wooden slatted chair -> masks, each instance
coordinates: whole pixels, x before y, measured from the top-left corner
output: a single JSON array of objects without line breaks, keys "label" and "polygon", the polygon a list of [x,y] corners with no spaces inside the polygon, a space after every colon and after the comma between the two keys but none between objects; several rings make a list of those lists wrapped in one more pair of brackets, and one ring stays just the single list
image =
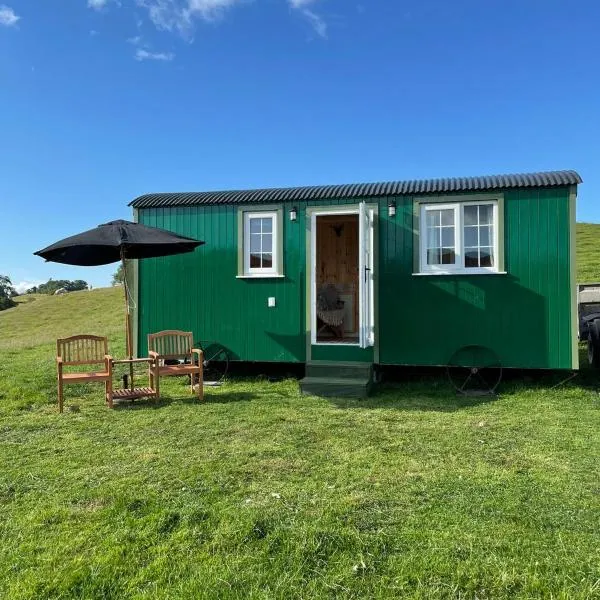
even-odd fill
[{"label": "wooden slatted chair", "polygon": [[[112,409],[112,358],[108,353],[107,337],[88,335],[77,335],[71,337],[57,340],[57,353],[58,403],[59,412],[63,413],[63,385],[71,383],[98,382],[105,382],[105,398]],[[91,372],[64,372],[64,366],[80,366],[83,365],[103,365],[99,370]]]},{"label": "wooden slatted chair", "polygon": [[[176,376],[189,375],[191,380],[191,389],[194,393],[194,378],[198,379],[198,399],[203,400],[203,351],[193,348],[193,333],[176,330],[166,330],[157,333],[148,335],[148,355],[155,360],[159,366],[155,369],[159,374],[156,378],[154,368],[149,370],[150,385],[159,395],[159,380],[161,376]],[[173,364],[166,363],[173,360],[183,360],[183,363]],[[196,363],[194,354],[198,358]]]}]

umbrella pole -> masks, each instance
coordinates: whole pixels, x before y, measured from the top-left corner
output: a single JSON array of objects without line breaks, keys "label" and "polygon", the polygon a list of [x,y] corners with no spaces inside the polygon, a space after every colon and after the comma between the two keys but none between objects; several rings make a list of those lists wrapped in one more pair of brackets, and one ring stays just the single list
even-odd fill
[{"label": "umbrella pole", "polygon": [[[132,342],[129,297],[124,254],[121,252],[121,258],[123,273],[123,287],[125,296],[126,316],[126,347],[127,357],[131,362],[132,358]],[[133,363],[129,362],[129,388],[134,389]]]}]

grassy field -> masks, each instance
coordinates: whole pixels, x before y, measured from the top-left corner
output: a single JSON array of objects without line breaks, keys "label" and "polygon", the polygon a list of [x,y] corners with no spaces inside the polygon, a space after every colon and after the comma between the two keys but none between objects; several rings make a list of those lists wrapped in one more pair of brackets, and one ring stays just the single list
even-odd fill
[{"label": "grassy field", "polygon": [[101,387],[67,387],[66,413],[58,415],[55,406],[54,340],[58,336],[84,331],[109,335],[112,353],[123,355],[121,290],[103,289],[57,297],[36,297],[0,316],[0,598],[158,598],[599,598],[600,594],[600,401],[596,388],[575,382],[553,389],[559,378],[504,383],[498,400],[457,399],[443,380],[432,377],[381,388],[368,402],[300,397],[296,380],[237,379],[207,391],[205,404],[193,402],[184,381],[166,381],[160,403],[143,402],[109,411],[103,404]]},{"label": "grassy field", "polygon": [[600,282],[600,224],[578,223],[577,226],[577,280],[579,283],[592,282]]}]

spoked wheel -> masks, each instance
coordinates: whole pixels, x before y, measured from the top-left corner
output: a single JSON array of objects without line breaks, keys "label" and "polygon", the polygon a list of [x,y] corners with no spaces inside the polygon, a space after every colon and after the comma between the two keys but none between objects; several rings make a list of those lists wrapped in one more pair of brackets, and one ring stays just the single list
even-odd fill
[{"label": "spoked wheel", "polygon": [[224,380],[227,374],[229,365],[229,355],[227,351],[222,345],[215,342],[209,342],[200,344],[204,354],[203,369],[203,377],[205,385],[216,384]]},{"label": "spoked wheel", "polygon": [[493,350],[484,346],[470,345],[459,348],[451,357],[446,367],[448,379],[459,394],[467,396],[479,396],[494,395],[502,377],[502,366],[498,357]]}]

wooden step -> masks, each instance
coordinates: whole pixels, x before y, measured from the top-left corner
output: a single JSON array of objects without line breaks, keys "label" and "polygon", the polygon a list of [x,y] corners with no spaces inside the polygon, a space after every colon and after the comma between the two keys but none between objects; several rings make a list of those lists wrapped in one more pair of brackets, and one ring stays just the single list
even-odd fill
[{"label": "wooden step", "polygon": [[369,378],[356,378],[344,377],[340,378],[324,377],[316,377],[308,376],[300,381],[300,389],[302,394],[312,395],[324,397],[347,397],[366,398],[369,394],[373,381]]},{"label": "wooden step", "polygon": [[330,378],[343,379],[341,378],[361,379],[372,380],[372,363],[350,362],[331,362],[317,361],[307,363],[305,373],[307,377]]}]

